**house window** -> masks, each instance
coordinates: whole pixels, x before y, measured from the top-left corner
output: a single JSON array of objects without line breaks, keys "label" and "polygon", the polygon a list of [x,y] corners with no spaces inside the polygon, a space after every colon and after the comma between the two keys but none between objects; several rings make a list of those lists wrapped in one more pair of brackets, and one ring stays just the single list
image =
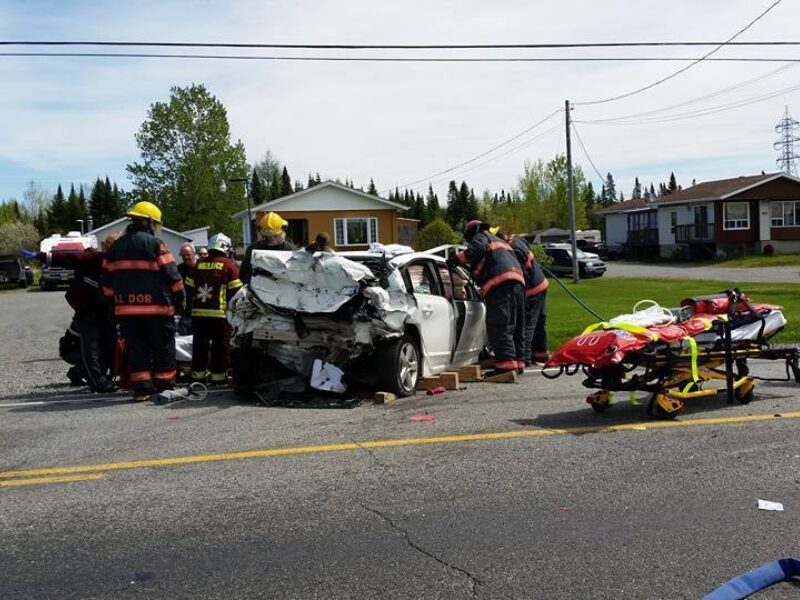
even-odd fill
[{"label": "house window", "polygon": [[783,227],[800,226],[800,202],[796,201],[773,201],[770,203],[771,227]]},{"label": "house window", "polygon": [[676,231],[677,222],[677,218],[678,216],[677,211],[671,211],[670,216],[671,233],[674,235]]},{"label": "house window", "polygon": [[723,204],[723,228],[726,230],[742,230],[749,229],[749,202],[728,202]]},{"label": "house window", "polygon": [[334,219],[335,231],[335,246],[366,245],[378,241],[377,228],[378,230],[377,218],[362,218]]}]

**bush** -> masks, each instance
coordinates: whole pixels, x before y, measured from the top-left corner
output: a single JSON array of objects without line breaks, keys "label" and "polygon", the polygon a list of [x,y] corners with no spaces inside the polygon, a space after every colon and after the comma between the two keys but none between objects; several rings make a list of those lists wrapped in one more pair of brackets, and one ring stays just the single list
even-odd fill
[{"label": "bush", "polygon": [[553,261],[552,257],[547,254],[543,245],[539,244],[531,244],[531,249],[537,262],[541,265],[547,267],[551,265]]},{"label": "bush", "polygon": [[775,255],[775,251],[774,247],[770,244],[766,244],[768,245],[765,245],[762,252],[765,257],[772,257]]},{"label": "bush", "polygon": [[17,221],[0,224],[0,254],[10,254],[17,255],[22,247],[23,248],[38,250],[39,246],[40,235],[36,229],[31,223]]},{"label": "bush", "polygon": [[416,250],[421,251],[428,250],[442,245],[453,244],[458,244],[461,240],[461,236],[454,231],[444,220],[437,218],[423,228],[418,234],[416,246]]}]

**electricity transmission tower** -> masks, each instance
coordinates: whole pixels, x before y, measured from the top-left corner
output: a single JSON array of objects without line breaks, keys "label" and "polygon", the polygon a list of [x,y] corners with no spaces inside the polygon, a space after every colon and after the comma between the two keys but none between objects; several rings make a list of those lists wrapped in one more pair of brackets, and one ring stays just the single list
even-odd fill
[{"label": "electricity transmission tower", "polygon": [[794,152],[794,142],[800,140],[794,133],[794,128],[800,124],[789,115],[788,106],[786,106],[783,117],[775,127],[775,132],[781,134],[779,138],[774,144],[774,148],[780,152],[780,157],[776,159],[776,163],[782,172],[796,176],[798,175],[797,169],[795,161],[799,158]]}]

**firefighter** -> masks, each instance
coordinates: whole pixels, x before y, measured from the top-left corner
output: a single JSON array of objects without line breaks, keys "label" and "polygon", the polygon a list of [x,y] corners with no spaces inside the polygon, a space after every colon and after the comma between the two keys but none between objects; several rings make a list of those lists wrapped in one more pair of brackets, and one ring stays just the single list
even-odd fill
[{"label": "firefighter", "polygon": [[67,375],[73,385],[79,385],[85,380],[91,391],[99,393],[108,393],[116,391],[111,375],[116,337],[115,326],[111,317],[109,304],[101,290],[102,266],[105,254],[119,236],[119,232],[113,232],[106,237],[99,253],[93,247],[81,252],[69,251],[53,251],[46,253],[23,250],[21,254],[27,258],[35,258],[44,264],[75,270],[75,277],[65,294],[66,302],[75,310],[71,329],[77,334],[78,348],[75,365],[68,371]]},{"label": "firefighter", "polygon": [[[534,339],[541,345],[541,340],[544,330],[546,293],[549,283],[534,255],[528,243],[518,237],[510,237],[499,231],[499,227],[489,230],[510,245],[522,269],[525,279],[525,335],[524,358],[526,366],[531,366],[534,362],[540,362],[541,352],[534,350]],[[545,336],[544,346],[546,354],[546,334]],[[534,334],[539,331],[539,338]],[[543,362],[547,362],[546,358]]]},{"label": "firefighter", "polygon": [[[192,312],[194,328],[191,377],[193,381],[204,381],[208,378],[211,383],[222,383],[226,380],[229,360],[231,329],[226,317],[227,300],[242,286],[237,265],[228,255],[232,248],[231,239],[219,232],[209,240],[209,256],[198,262],[185,282],[193,296]],[[211,357],[209,374],[209,344]]]},{"label": "firefighter", "polygon": [[243,260],[241,266],[240,279],[244,284],[249,283],[252,276],[252,267],[251,263],[252,251],[256,249],[261,250],[268,250],[291,251],[295,249],[293,245],[286,240],[286,229],[288,226],[288,222],[274,212],[268,212],[261,219],[259,223],[259,232],[262,237],[248,246]]},{"label": "firefighter", "polygon": [[173,388],[176,374],[175,355],[175,330],[174,313],[184,311],[186,300],[185,289],[174,258],[157,235],[160,231],[162,220],[161,210],[149,201],[139,201],[125,215],[132,220],[125,232],[110,249],[104,262],[103,293],[114,300],[114,313],[119,323],[120,333],[126,342],[129,362],[129,377],[135,401],[146,401],[153,393]]},{"label": "firefighter", "polygon": [[523,287],[525,283],[524,275],[511,247],[504,241],[489,232],[489,224],[473,219],[466,224],[464,234],[468,247],[448,260],[448,264],[470,265],[472,277],[478,285],[486,306],[486,322],[487,334],[495,355],[495,368],[500,371],[524,371],[525,362],[524,345],[525,316]]}]

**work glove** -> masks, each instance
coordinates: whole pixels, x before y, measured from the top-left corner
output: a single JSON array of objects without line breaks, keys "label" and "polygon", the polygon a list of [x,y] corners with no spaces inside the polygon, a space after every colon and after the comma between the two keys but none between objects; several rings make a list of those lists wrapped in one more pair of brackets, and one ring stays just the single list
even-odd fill
[{"label": "work glove", "polygon": [[175,298],[176,306],[179,313],[185,313],[187,306],[187,296],[184,290]]},{"label": "work glove", "polygon": [[458,262],[455,256],[451,256],[446,259],[446,263],[448,267],[452,269],[458,266]]},{"label": "work glove", "polygon": [[28,260],[33,260],[37,258],[37,256],[38,252],[34,251],[23,248],[20,251],[20,255],[24,258]]}]

